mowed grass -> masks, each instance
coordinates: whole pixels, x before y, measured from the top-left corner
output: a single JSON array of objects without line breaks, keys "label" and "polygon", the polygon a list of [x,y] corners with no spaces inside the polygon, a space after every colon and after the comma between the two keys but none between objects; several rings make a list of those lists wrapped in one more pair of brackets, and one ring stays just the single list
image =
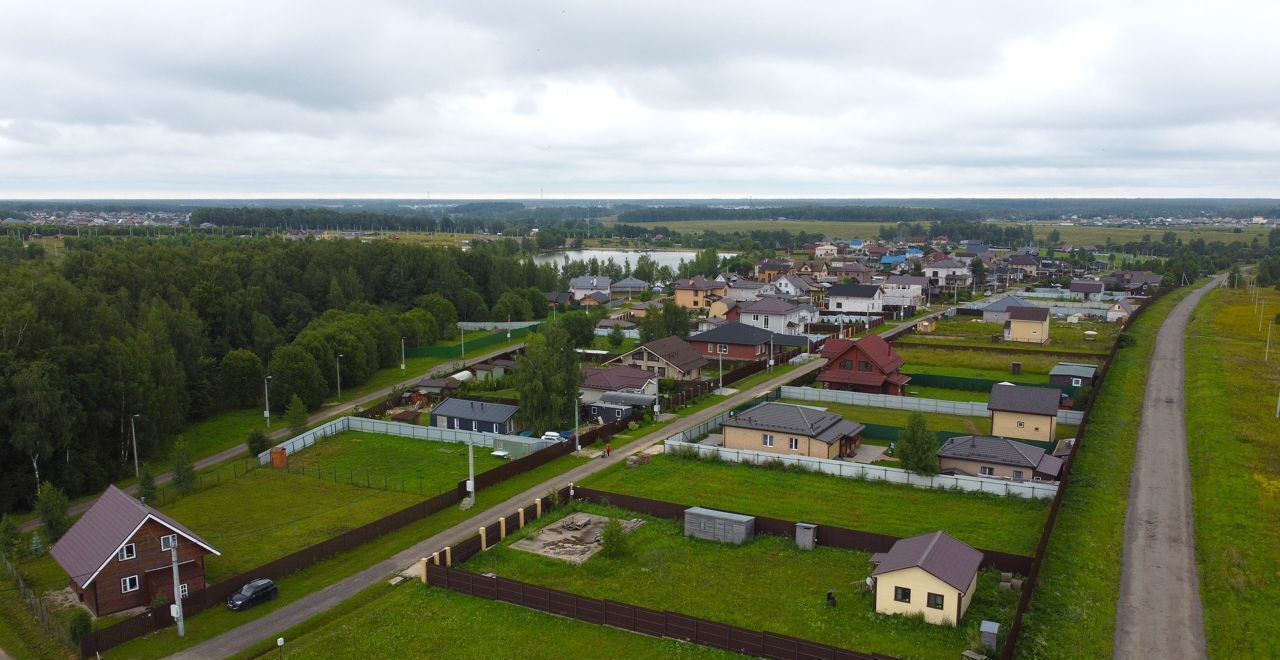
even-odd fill
[{"label": "mowed grass", "polygon": [[[473,557],[463,568],[476,572],[490,573],[595,598],[606,598],[659,610],[669,610],[754,630],[763,629],[854,650],[887,654],[905,658],[955,658],[976,638],[979,622],[987,618],[1008,626],[1016,603],[1017,593],[997,588],[998,576],[984,576],[960,627],[933,626],[919,621],[875,613],[872,595],[864,587],[871,570],[868,553],[819,546],[811,551],[800,551],[791,538],[761,535],[741,546],[685,537],[679,521],[654,518],[623,509],[575,503],[573,508],[618,519],[639,518],[646,522],[626,537],[627,554],[613,559],[599,552],[580,566],[511,548],[509,544],[554,521],[550,516],[508,538],[506,543]],[[825,602],[826,591],[834,588],[838,604],[834,609]]]},{"label": "mowed grass", "polygon": [[71,653],[69,646],[64,646],[50,636],[34,617],[19,596],[16,583],[5,573],[0,572],[0,651],[13,658],[41,660],[70,657]]},{"label": "mowed grass", "polygon": [[[246,442],[248,435],[253,431],[260,430],[273,432],[285,427],[283,419],[284,404],[273,411],[272,423],[269,430],[264,421],[263,410],[259,408],[226,411],[190,425],[181,434],[188,444],[192,456],[198,459]],[[163,459],[147,461],[158,471],[168,471],[171,467],[168,461]]]},{"label": "mowed grass", "polygon": [[1060,658],[1066,655],[1083,658],[1108,658],[1112,653],[1128,497],[1149,363],[1158,330],[1173,307],[1195,289],[1187,286],[1165,295],[1131,325],[1129,332],[1136,344],[1120,350],[1100,391],[1074,465],[1071,476],[1023,626],[1016,654],[1018,658]]},{"label": "mowed grass", "polygon": [[[1045,239],[1051,231],[1057,230],[1062,241],[1072,243],[1078,246],[1093,244],[1104,250],[1105,242],[1109,238],[1116,244],[1142,241],[1144,235],[1150,236],[1151,240],[1158,242],[1166,231],[1170,231],[1185,242],[1201,238],[1207,243],[1218,241],[1228,244],[1235,242],[1249,243],[1255,236],[1266,241],[1268,228],[1262,227],[1243,227],[1238,234],[1233,227],[1214,227],[1210,226],[1188,227],[1128,227],[1065,226],[1054,223],[1034,223],[1035,236],[1040,239]],[[1028,223],[1006,222],[994,223],[999,226],[1024,226]]]},{"label": "mowed grass", "polygon": [[637,634],[615,628],[554,616],[503,602],[484,599],[412,582],[393,588],[381,589],[356,607],[319,625],[285,633],[286,645],[277,651],[272,640],[236,657],[305,658],[433,658],[467,660],[478,658],[509,658],[557,660],[564,658],[629,658],[728,659],[742,656],[701,646]]},{"label": "mowed grass", "polygon": [[[933,348],[909,343],[895,342],[893,348],[905,360],[906,366],[901,370],[905,373],[945,373],[949,375],[965,375],[954,370],[966,369],[1000,373],[1007,376],[1011,375],[1011,364],[1019,361],[1022,365],[1022,378],[1035,374],[1042,374],[1047,382],[1047,375],[1055,364],[1065,361],[1082,361],[1077,358],[1071,358],[1050,354],[1013,353],[1001,350],[997,344],[986,348]],[[941,367],[948,371],[919,371],[918,366]]]},{"label": "mowed grass", "polygon": [[[1056,317],[1050,317],[1050,342],[1046,345],[1011,342],[992,343],[991,336],[1003,336],[1003,324],[982,322],[979,317],[957,317],[939,322],[936,330],[929,334],[904,336],[895,343],[902,345],[937,345],[972,346],[980,348],[1042,350],[1047,352],[1064,351],[1107,353],[1119,332],[1119,324],[1099,321],[1084,321],[1077,323],[1068,323]],[[1094,339],[1088,339],[1084,333],[1090,331],[1098,333]]]},{"label": "mowed grass", "polygon": [[[324,439],[310,447],[289,457],[289,467],[343,484],[350,483],[408,491],[423,497],[430,497],[453,488],[468,476],[468,448],[466,444],[413,439],[381,434],[347,431]],[[490,447],[474,447],[475,470],[477,474],[507,463],[503,459],[492,456]]]},{"label": "mowed grass", "polygon": [[215,582],[327,539],[407,507],[423,498],[413,494],[358,487],[262,467],[241,477],[181,498],[161,509],[204,538],[221,552],[221,556],[207,556],[205,565],[209,583]]},{"label": "mowed grass", "polygon": [[987,402],[989,398],[989,392],[938,387],[916,386],[909,383],[906,388],[910,397],[965,402]]},{"label": "mowed grass", "polygon": [[1019,554],[1032,553],[1047,511],[1047,502],[1020,498],[926,489],[812,473],[785,472],[752,466],[657,455],[648,464],[630,468],[621,463],[590,477],[582,484],[591,488],[691,505],[725,509],[749,514],[832,525],[902,537],[943,530],[975,547]]},{"label": "mowed grass", "polygon": [[[172,627],[134,640],[111,651],[113,657],[138,658],[156,658],[170,655],[270,613],[387,558],[468,518],[485,509],[584,463],[588,460],[568,455],[535,469],[478,492],[476,506],[472,509],[448,508],[342,553],[277,580],[280,597],[244,612],[232,612],[224,608],[211,608],[187,620],[186,638],[179,638]],[[314,619],[324,619],[327,615],[319,615]],[[299,625],[305,627],[314,620]]]},{"label": "mowed grass", "polygon": [[1280,291],[1262,291],[1267,311],[1260,328],[1250,293],[1245,290],[1217,289],[1205,297],[1188,327],[1186,343],[1186,394],[1188,403],[1186,418],[1192,480],[1198,567],[1209,657],[1265,657],[1280,648],[1280,626],[1274,602],[1280,588],[1280,420],[1274,416],[1275,397],[1280,388],[1280,333],[1273,327],[1273,352],[1264,363],[1267,324],[1280,309]]},{"label": "mowed grass", "polygon": [[[905,428],[910,417],[915,411],[864,406],[783,398],[780,402],[808,406],[819,407],[839,414],[847,419],[866,424],[879,424]],[[932,432],[943,431],[971,434],[990,434],[991,422],[987,417],[954,415],[928,412],[923,412],[928,430]],[[1058,423],[1056,439],[1075,437],[1078,426]]]}]

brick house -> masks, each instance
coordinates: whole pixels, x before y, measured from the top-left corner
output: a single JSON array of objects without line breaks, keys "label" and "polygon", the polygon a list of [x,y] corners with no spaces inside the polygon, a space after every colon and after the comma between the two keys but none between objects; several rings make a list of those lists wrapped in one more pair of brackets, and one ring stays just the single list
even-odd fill
[{"label": "brick house", "polygon": [[49,552],[70,577],[71,588],[95,616],[103,616],[141,606],[149,606],[157,595],[173,601],[172,547],[177,547],[180,592],[185,599],[205,588],[204,556],[208,554],[221,555],[209,543],[168,516],[148,506],[112,485],[98,499],[94,504],[59,540]]},{"label": "brick house", "polygon": [[660,378],[671,378],[685,380],[697,380],[700,375],[700,369],[708,363],[707,359],[682,339],[674,335],[649,342],[605,363],[606,366],[614,363],[639,367],[654,373]]},{"label": "brick house", "polygon": [[856,340],[840,339],[829,339],[822,349],[822,357],[827,358],[827,363],[818,377],[818,381],[825,383],[827,389],[855,391],[872,394],[903,395],[905,386],[910,380],[909,376],[902,374],[900,370],[904,362],[903,358],[894,352],[891,345],[879,335],[872,334]]},{"label": "brick house", "polygon": [[729,322],[701,333],[690,336],[687,341],[693,348],[706,357],[713,359],[722,357],[727,360],[757,361],[768,356],[771,340],[775,354],[796,347],[806,348],[808,340],[805,336],[780,334],[741,322]]}]

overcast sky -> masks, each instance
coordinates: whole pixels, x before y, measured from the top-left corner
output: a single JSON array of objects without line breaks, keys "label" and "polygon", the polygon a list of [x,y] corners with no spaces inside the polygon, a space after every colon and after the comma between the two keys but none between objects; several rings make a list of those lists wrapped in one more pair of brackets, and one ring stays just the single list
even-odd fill
[{"label": "overcast sky", "polygon": [[4,0],[0,17],[0,197],[364,196],[567,197],[1188,196],[1280,196],[1280,39],[1280,2],[951,2],[627,2],[357,2]]}]

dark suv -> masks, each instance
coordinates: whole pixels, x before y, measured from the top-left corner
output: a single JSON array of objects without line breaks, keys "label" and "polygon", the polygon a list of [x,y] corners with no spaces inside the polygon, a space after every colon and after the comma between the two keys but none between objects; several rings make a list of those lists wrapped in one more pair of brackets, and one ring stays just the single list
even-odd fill
[{"label": "dark suv", "polygon": [[256,604],[275,598],[278,594],[278,588],[272,580],[263,578],[253,580],[229,597],[227,601],[227,607],[234,611],[244,610]]}]

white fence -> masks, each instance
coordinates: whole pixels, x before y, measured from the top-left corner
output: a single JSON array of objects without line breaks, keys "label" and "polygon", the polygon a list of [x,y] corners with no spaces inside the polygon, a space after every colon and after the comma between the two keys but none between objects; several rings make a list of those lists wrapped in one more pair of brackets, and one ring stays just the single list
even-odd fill
[{"label": "white fence", "polygon": [[[781,386],[781,398],[884,408],[968,416],[985,417],[989,414],[985,403],[977,402],[962,402],[902,396],[871,394],[849,391],[819,389],[808,387]],[[1083,411],[1067,410],[1058,410],[1057,415],[1058,423],[1074,425],[1080,424],[1083,418]]]},{"label": "white fence", "polygon": [[481,321],[477,322],[458,322],[458,325],[464,330],[496,330],[517,329],[539,325],[539,321]]},{"label": "white fence", "polygon": [[[631,328],[627,329],[622,329],[622,333],[625,338],[634,339],[638,340],[640,335],[638,328]],[[600,328],[598,327],[594,329],[595,336],[603,336],[607,337],[611,332],[613,328]]]},{"label": "white fence", "polygon": [[[520,458],[554,443],[538,438],[466,431],[355,417],[346,416],[326,423],[274,446],[284,448],[287,455],[311,446],[322,439],[348,430],[399,436],[422,440],[465,444],[469,442],[477,446],[507,451],[512,458]],[[270,450],[257,455],[260,465],[270,464]]]},{"label": "white fence", "polygon": [[771,461],[779,461],[786,465],[797,465],[807,470],[847,478],[862,478],[931,489],[949,489],[1037,499],[1054,497],[1057,491],[1057,485],[1049,482],[1022,482],[999,479],[953,475],[920,476],[902,469],[851,462],[728,448],[684,442],[671,437],[666,442],[666,451],[681,450],[696,451],[699,456],[717,455],[725,460],[759,465]]}]

